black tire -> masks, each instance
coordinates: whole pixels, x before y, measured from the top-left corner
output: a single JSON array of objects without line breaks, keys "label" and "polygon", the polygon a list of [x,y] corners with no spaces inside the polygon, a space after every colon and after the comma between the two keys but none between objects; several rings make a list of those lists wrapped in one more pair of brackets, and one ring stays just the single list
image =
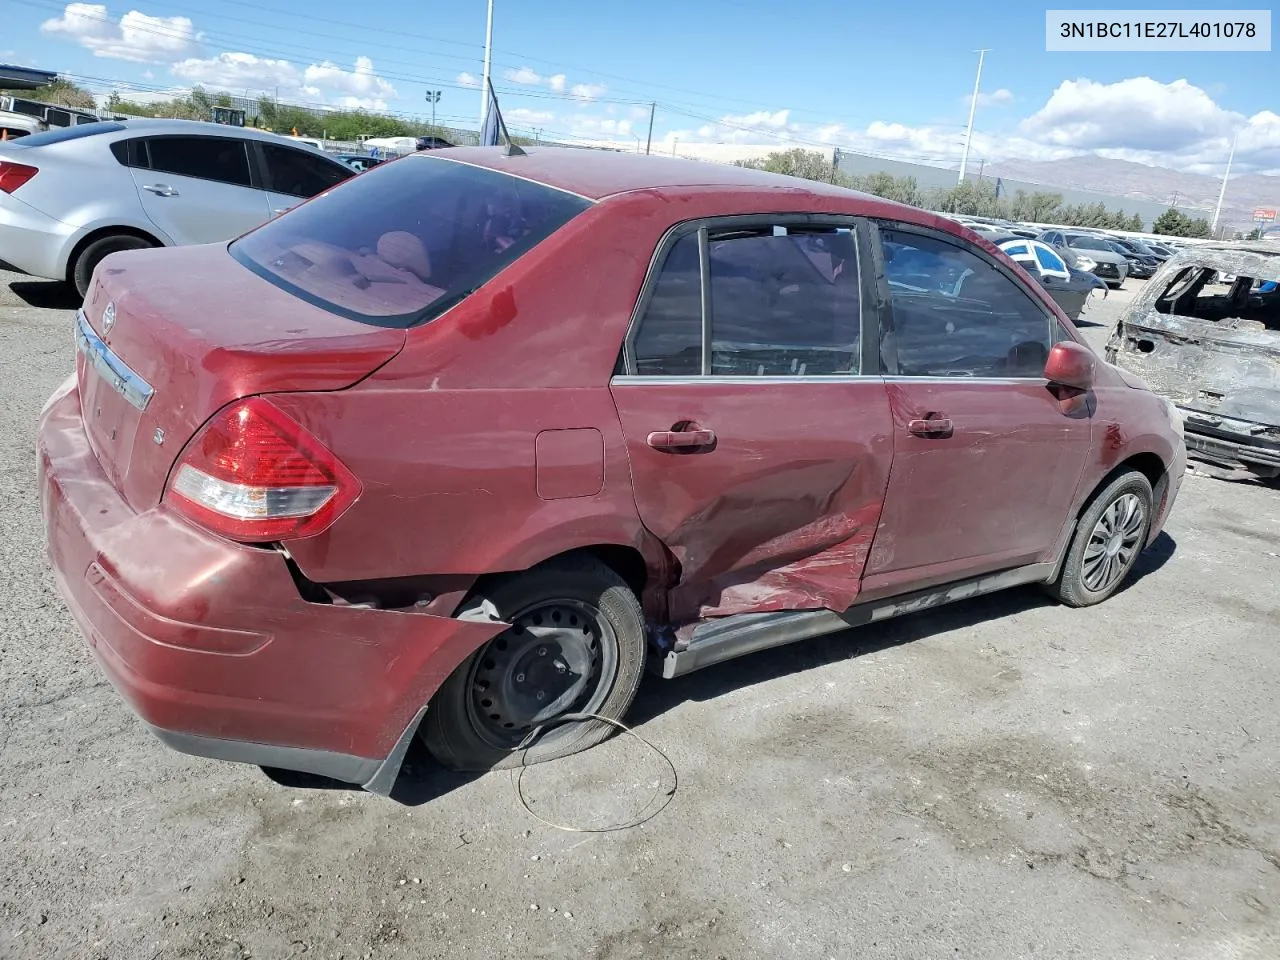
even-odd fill
[{"label": "black tire", "polygon": [[104,257],[118,251],[152,248],[155,244],[141,237],[124,234],[113,234],[97,239],[84,248],[78,255],[71,272],[71,279],[79,295],[83,298],[87,294],[94,270]]},{"label": "black tire", "polygon": [[[437,761],[454,770],[479,771],[525,765],[564,757],[598,744],[617,731],[613,725],[595,719],[556,723],[556,717],[585,712],[619,720],[631,705],[644,672],[646,641],[645,618],[635,594],[613,570],[590,556],[550,561],[523,573],[503,577],[487,586],[483,595],[498,617],[515,625],[477,651],[453,672],[432,699],[419,733]],[[519,749],[520,744],[538,725],[545,728],[528,749]]]},{"label": "black tire", "polygon": [[[1050,595],[1069,607],[1084,607],[1099,603],[1111,596],[1127,579],[1146,544],[1152,518],[1153,496],[1151,484],[1145,476],[1135,471],[1127,471],[1117,476],[1098,492],[1081,515],[1057,580],[1046,586]],[[1130,505],[1141,511],[1139,516],[1131,516],[1128,511]]]}]

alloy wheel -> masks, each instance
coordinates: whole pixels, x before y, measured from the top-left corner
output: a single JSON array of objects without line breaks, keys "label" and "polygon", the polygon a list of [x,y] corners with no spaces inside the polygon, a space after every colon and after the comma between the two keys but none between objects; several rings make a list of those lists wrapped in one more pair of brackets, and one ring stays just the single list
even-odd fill
[{"label": "alloy wheel", "polygon": [[1141,547],[1141,539],[1145,524],[1145,508],[1140,498],[1132,493],[1125,493],[1110,504],[1102,513],[1092,531],[1082,559],[1082,581],[1085,588],[1095,593],[1109,589],[1123,578],[1132,566]]}]

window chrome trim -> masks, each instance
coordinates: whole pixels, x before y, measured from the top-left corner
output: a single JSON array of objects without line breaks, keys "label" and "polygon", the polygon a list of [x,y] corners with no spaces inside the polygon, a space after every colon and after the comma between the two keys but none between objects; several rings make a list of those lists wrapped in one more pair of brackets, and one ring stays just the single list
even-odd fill
[{"label": "window chrome trim", "polygon": [[77,348],[85,357],[88,364],[114,389],[139,411],[145,410],[154,393],[153,387],[140,377],[111,350],[104,340],[94,332],[82,308],[77,311],[75,336]]},{"label": "window chrome trim", "polygon": [[610,381],[610,386],[649,385],[684,386],[699,385],[711,388],[730,385],[811,384],[847,384],[860,381],[881,383],[886,379],[877,374],[821,375],[787,376],[746,376],[742,375],[720,376],[683,376],[615,374]]}]

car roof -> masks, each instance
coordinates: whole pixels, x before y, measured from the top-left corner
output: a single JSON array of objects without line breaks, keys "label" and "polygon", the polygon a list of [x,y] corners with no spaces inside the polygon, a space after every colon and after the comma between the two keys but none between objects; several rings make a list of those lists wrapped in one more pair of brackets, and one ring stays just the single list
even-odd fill
[{"label": "car roof", "polygon": [[743,192],[802,191],[813,196],[830,196],[846,199],[863,198],[881,203],[889,202],[833,185],[741,167],[704,161],[612,151],[571,148],[524,148],[524,155],[507,156],[504,147],[455,147],[448,151],[447,158],[437,153],[431,159],[444,159],[485,167],[567,191],[591,200],[599,200],[619,194],[650,190],[677,192],[682,188],[711,187],[735,188]]},{"label": "car roof", "polygon": [[[194,135],[209,135],[238,137],[273,142],[286,142],[296,144],[297,141],[283,135],[250,127],[241,127],[202,121],[196,121],[167,118],[139,118],[105,122],[118,123],[133,135],[141,133],[184,133]],[[117,136],[123,136],[125,131],[117,131]]]}]

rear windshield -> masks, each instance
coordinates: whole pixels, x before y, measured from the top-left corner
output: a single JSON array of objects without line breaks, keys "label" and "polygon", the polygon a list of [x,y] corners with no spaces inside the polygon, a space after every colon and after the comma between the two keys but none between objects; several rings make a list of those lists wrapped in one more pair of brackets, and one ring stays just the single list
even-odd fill
[{"label": "rear windshield", "polygon": [[1085,237],[1077,235],[1067,237],[1070,246],[1081,249],[1110,252],[1115,252],[1113,247],[1101,240],[1090,237]]},{"label": "rear windshield", "polygon": [[27,148],[54,144],[101,134],[122,131],[128,128],[118,122],[92,122],[71,127],[52,129],[44,132],[27,135],[11,142],[10,146],[18,146]]},{"label": "rear windshield", "polygon": [[408,327],[440,315],[589,206],[589,202],[577,196],[491,170],[432,157],[415,155],[377,166],[232,243],[229,251],[247,268],[298,297],[345,317],[382,326]]}]

